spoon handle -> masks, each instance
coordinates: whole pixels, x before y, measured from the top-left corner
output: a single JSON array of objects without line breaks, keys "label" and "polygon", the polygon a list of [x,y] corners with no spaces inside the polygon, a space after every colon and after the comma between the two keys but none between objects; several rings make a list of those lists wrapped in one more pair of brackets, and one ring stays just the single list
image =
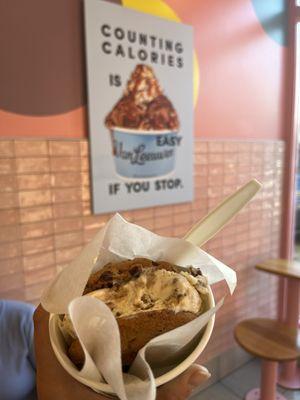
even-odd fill
[{"label": "spoon handle", "polygon": [[257,180],[253,179],[240,188],[234,193],[228,197],[200,221],[191,228],[184,237],[184,239],[200,247],[210,239],[232,219],[252,198],[262,186]]}]

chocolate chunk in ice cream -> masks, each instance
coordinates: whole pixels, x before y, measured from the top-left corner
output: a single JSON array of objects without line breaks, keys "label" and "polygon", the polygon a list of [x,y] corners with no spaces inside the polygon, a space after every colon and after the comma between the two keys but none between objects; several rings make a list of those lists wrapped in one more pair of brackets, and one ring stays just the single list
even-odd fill
[{"label": "chocolate chunk in ice cream", "polygon": [[141,64],[137,65],[128,82],[123,96],[116,104],[113,109],[106,117],[105,123],[108,128],[119,127],[132,129],[151,130],[170,130],[177,131],[179,128],[179,121],[177,113],[170,100],[165,96],[151,67],[146,65]]}]

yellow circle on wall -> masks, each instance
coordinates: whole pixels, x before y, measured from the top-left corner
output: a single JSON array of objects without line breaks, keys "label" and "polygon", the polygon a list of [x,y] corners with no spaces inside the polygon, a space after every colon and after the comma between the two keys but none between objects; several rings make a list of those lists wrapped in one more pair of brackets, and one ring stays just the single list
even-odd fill
[{"label": "yellow circle on wall", "polygon": [[[143,0],[122,0],[122,4],[126,7],[142,12],[167,19],[173,21],[177,22],[181,22],[180,18],[176,14],[173,9],[162,0],[153,0],[149,1]],[[194,105],[195,107],[197,102],[199,91],[199,83],[200,79],[199,66],[197,56],[194,50],[193,57],[193,99]]]}]

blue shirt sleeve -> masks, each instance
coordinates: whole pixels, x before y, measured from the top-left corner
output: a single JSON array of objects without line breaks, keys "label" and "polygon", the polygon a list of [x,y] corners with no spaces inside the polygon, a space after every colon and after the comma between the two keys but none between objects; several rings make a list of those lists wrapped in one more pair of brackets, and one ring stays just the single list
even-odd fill
[{"label": "blue shirt sleeve", "polygon": [[35,362],[33,336],[34,331],[33,320],[34,306],[29,304],[16,301],[0,300],[0,398],[2,400],[26,400],[35,398]]}]

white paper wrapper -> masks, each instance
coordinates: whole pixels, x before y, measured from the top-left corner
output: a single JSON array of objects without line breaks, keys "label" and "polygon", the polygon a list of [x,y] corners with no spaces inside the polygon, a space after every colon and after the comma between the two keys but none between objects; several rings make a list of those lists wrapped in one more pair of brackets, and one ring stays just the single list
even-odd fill
[{"label": "white paper wrapper", "polygon": [[153,260],[164,260],[185,267],[190,266],[199,267],[208,280],[210,285],[219,281],[225,279],[232,294],[236,285],[236,275],[234,271],[197,247],[182,239],[161,237],[139,226],[126,222],[120,215],[116,214],[85,248],[77,258],[57,276],[43,294],[41,301],[44,308],[51,313],[58,314],[69,314],[76,333],[85,352],[86,359],[83,369],[79,372],[78,376],[97,382],[105,380],[111,387],[121,400],[155,400],[156,390],[153,370],[168,365],[173,365],[190,352],[193,341],[199,337],[199,333],[221,305],[222,301],[216,306],[189,323],[170,331],[151,340],[144,348],[140,350],[128,374],[122,374],[120,339],[120,334],[116,320],[109,308],[101,301],[90,296],[81,296],[91,273],[100,269],[109,262],[138,257],[144,257]]}]

